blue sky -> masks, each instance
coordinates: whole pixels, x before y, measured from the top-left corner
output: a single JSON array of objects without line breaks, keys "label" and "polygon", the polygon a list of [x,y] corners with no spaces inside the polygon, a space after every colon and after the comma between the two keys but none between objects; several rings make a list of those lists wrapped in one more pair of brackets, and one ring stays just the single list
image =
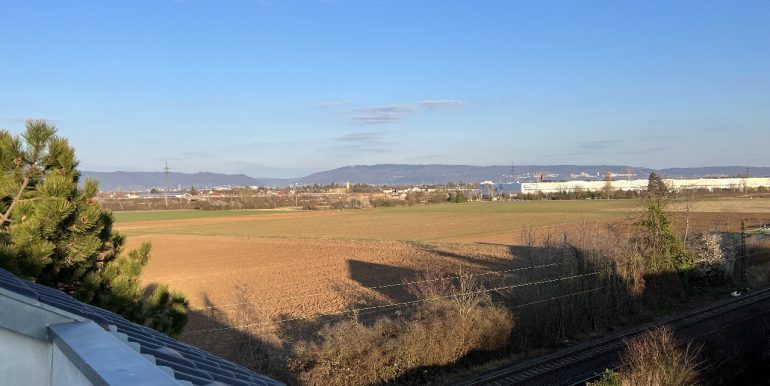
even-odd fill
[{"label": "blue sky", "polygon": [[83,170],[123,170],[160,171],[166,159],[174,171],[244,173],[254,176],[290,177],[351,164],[399,163],[506,164],[627,164],[652,167],[727,165],[770,166],[770,1],[572,1],[284,0],[0,1],[0,127],[19,133],[26,117],[51,119],[75,146]]}]

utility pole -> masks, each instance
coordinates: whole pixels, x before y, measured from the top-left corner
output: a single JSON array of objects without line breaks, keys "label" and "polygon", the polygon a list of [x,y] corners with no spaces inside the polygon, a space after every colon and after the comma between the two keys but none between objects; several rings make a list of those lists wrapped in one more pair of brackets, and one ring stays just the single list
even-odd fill
[{"label": "utility pole", "polygon": [[750,176],[749,168],[748,165],[745,169],[745,175],[744,173],[742,180],[741,178],[741,182],[744,194],[748,194],[748,179]]},{"label": "utility pole", "polygon": [[168,193],[170,189],[170,168],[168,167],[168,163],[166,159],[164,168],[165,180],[166,190],[164,194],[165,205],[167,209],[168,207]]}]

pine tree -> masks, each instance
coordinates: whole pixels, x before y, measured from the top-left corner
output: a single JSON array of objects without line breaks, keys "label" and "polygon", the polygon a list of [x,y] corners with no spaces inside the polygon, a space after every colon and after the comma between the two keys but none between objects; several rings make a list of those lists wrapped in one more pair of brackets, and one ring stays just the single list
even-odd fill
[{"label": "pine tree", "polygon": [[658,175],[654,172],[651,172],[649,176],[648,181],[647,195],[653,199],[660,200],[667,198],[670,194],[670,190],[663,179]]},{"label": "pine tree", "polygon": [[655,272],[674,270],[684,271],[691,267],[694,259],[685,249],[681,241],[675,232],[670,217],[666,211],[670,195],[670,190],[659,176],[653,172],[649,176],[647,193],[643,201],[644,205],[641,218],[638,223],[644,231],[644,247],[649,268]]},{"label": "pine tree", "polygon": [[83,187],[79,187],[80,176],[74,150],[65,139],[56,135],[56,128],[42,120],[28,120],[23,135],[15,136],[4,130],[0,130],[0,256],[0,266],[32,281],[57,288],[82,301],[114,311],[133,321],[146,324],[169,334],[180,333],[187,319],[188,302],[182,294],[169,292],[168,287],[160,286],[146,299],[138,278],[149,258],[150,246],[147,242],[137,250],[121,253],[126,238],[112,230],[113,218],[111,214],[102,210],[96,199],[98,186],[95,180],[86,180]]}]

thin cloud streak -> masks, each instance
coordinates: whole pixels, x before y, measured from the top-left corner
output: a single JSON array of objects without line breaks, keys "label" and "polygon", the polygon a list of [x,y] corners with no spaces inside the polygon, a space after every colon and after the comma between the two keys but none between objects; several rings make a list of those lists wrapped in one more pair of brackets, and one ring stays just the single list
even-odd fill
[{"label": "thin cloud streak", "polygon": [[582,149],[591,150],[601,150],[609,148],[621,144],[621,141],[617,140],[595,140],[593,141],[586,141],[578,143],[578,148]]},{"label": "thin cloud streak", "polygon": [[342,151],[352,153],[389,153],[394,151],[394,143],[385,139],[384,133],[379,132],[358,132],[354,133],[346,134],[333,139],[339,144],[332,148],[337,151]]},{"label": "thin cloud streak", "polygon": [[372,132],[360,132],[358,133],[352,133],[348,134],[335,138],[337,141],[348,142],[359,142],[376,141],[382,139],[382,133]]},{"label": "thin cloud streak", "polygon": [[418,105],[425,109],[430,110],[434,110],[454,108],[462,107],[466,105],[465,101],[459,100],[425,100],[417,103]]},{"label": "thin cloud streak", "polygon": [[351,122],[355,124],[367,125],[368,124],[382,124],[399,122],[408,116],[426,111],[435,111],[462,107],[466,105],[465,101],[457,100],[424,100],[414,103],[393,104],[353,109],[349,111]]}]

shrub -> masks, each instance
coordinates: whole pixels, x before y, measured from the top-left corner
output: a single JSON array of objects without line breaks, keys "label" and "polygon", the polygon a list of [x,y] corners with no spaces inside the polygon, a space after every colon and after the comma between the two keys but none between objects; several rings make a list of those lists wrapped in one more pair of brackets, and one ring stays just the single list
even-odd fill
[{"label": "shrub", "polygon": [[378,198],[376,199],[370,200],[370,203],[372,207],[391,207],[400,206],[405,204],[405,202],[401,200],[388,199],[382,198]]},{"label": "shrub", "polygon": [[452,364],[473,350],[495,350],[505,345],[513,323],[509,313],[505,309],[493,306],[477,307],[464,316],[452,301],[436,301],[418,311],[409,319],[380,319],[370,326],[354,321],[345,321],[323,328],[319,334],[320,342],[300,348],[296,366],[305,371],[300,377],[308,384],[358,385],[389,382],[413,369],[425,366],[438,366]]},{"label": "shrub", "polygon": [[462,191],[451,191],[453,192],[449,192],[448,196],[447,201],[453,203],[463,203],[468,201],[468,199]]},{"label": "shrub", "polygon": [[697,384],[698,366],[696,359],[698,351],[689,344],[682,346],[677,345],[672,332],[669,328],[664,326],[650,331],[627,343],[627,350],[623,358],[623,362],[626,368],[619,375],[620,382],[614,384],[633,386],[637,385],[686,386]]},{"label": "shrub", "polygon": [[607,369],[602,374],[601,378],[597,381],[588,383],[588,386],[622,386],[622,381],[621,374],[617,372]]},{"label": "shrub", "polygon": [[[507,345],[513,322],[510,313],[504,308],[496,306],[485,300],[474,299],[470,302],[459,292],[456,296],[439,298],[433,297],[408,318],[383,318],[368,326],[357,321],[345,321],[324,327],[319,333],[317,342],[302,344],[297,350],[297,358],[293,366],[302,373],[299,377],[308,384],[362,385],[389,382],[417,368],[428,366],[442,366],[452,364],[473,351],[492,351]],[[430,288],[429,293],[438,294]]]},{"label": "shrub", "polygon": [[691,247],[695,252],[695,260],[694,267],[691,273],[696,282],[707,285],[723,283],[732,273],[736,255],[735,246],[731,239],[727,235],[717,232],[708,232],[700,235],[691,243]]},{"label": "shrub", "polygon": [[350,208],[355,209],[360,209],[364,207],[364,205],[362,201],[356,198],[352,198],[350,201],[349,206]]}]

